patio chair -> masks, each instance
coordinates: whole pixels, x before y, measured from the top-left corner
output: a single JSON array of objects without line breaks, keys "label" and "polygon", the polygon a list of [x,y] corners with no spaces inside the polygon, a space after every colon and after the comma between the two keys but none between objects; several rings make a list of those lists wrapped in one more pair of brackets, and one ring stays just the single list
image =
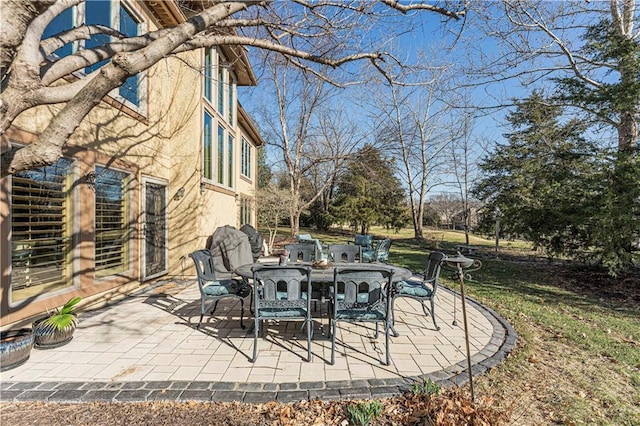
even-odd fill
[{"label": "patio chair", "polygon": [[309,234],[300,234],[296,235],[297,244],[314,244],[318,252],[322,252],[322,245],[319,239],[315,238],[314,238]]},{"label": "patio chair", "polygon": [[334,263],[349,263],[360,262],[362,258],[362,247],[358,245],[332,244],[328,246],[328,251],[329,259],[332,259]]},{"label": "patio chair", "polygon": [[[394,284],[395,291],[391,299],[392,326],[395,326],[395,299],[402,297],[410,298],[421,302],[422,308],[425,316],[431,316],[433,322],[435,327],[439,332],[440,328],[436,322],[434,308],[435,310],[435,298],[438,286],[438,281],[442,263],[447,256],[443,253],[435,251],[428,256],[425,269],[422,272],[422,280],[413,280],[401,281]],[[430,302],[430,310],[425,304],[426,300]],[[393,327],[393,331],[395,338],[399,335]]]},{"label": "patio chair", "polygon": [[375,322],[375,338],[379,336],[378,327],[380,323],[384,324],[386,356],[384,364],[390,365],[389,337],[390,325],[390,299],[385,292],[393,290],[392,283],[393,270],[386,267],[370,268],[336,267],[334,271],[334,282],[330,288],[331,320],[331,339],[332,343],[330,365],[335,364],[335,352],[337,323],[341,321],[350,323],[361,322]]},{"label": "patio chair", "polygon": [[354,238],[354,240],[353,244],[357,245],[362,247],[363,250],[371,250],[373,247],[373,236],[368,234],[356,234]]},{"label": "patio chair", "polygon": [[300,244],[289,244],[285,245],[285,249],[289,250],[289,261],[292,262],[302,261],[305,262],[311,262],[315,261],[318,253],[317,247],[313,244],[304,243]]},{"label": "patio chair", "polygon": [[283,321],[294,320],[303,320],[307,330],[307,361],[311,361],[311,339],[312,333],[311,300],[302,289],[304,284],[310,283],[311,268],[307,266],[268,266],[257,266],[253,268],[254,296],[255,313],[254,318],[255,323],[253,357],[251,362],[255,362],[257,358],[257,342],[261,320],[279,320]]},{"label": "patio chair", "polygon": [[201,314],[197,329],[200,328],[205,312],[207,312],[211,306],[207,306],[208,302],[213,303],[212,316],[215,312],[219,301],[227,298],[240,299],[241,307],[240,326],[244,329],[243,319],[244,313],[244,297],[248,296],[250,292],[246,291],[247,285],[242,279],[217,279],[214,266],[214,260],[209,250],[198,250],[188,254],[193,260],[196,268],[198,284],[201,297]]},{"label": "patio chair", "polygon": [[389,252],[391,244],[391,239],[384,239],[379,241],[375,248],[371,250],[362,250],[362,262],[383,262],[387,260],[389,256]]}]

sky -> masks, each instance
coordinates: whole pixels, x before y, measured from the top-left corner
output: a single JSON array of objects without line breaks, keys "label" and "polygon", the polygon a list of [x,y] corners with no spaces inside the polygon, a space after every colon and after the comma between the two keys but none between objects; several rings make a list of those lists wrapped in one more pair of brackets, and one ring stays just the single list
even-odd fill
[{"label": "sky", "polygon": [[[420,13],[404,21],[400,21],[361,35],[363,43],[376,44],[386,49],[393,50],[406,63],[424,62],[429,65],[443,61],[448,61],[458,66],[465,67],[472,63],[476,65],[489,56],[499,54],[500,47],[494,39],[488,37],[476,26],[472,24],[477,17],[470,13],[466,23],[453,21],[445,22],[439,15],[431,13]],[[491,149],[495,143],[505,143],[503,135],[509,131],[505,118],[506,114],[514,108],[493,108],[499,105],[511,104],[514,98],[523,98],[529,95],[534,88],[534,84],[524,85],[516,78],[478,86],[472,86],[473,80],[465,77],[463,72],[459,72],[453,77],[460,83],[471,85],[468,89],[471,104],[481,107],[476,114],[471,139],[483,141],[482,146],[478,146],[474,154],[477,159],[487,154],[486,148]],[[367,123],[366,112],[360,108],[356,102],[349,101],[351,94],[355,91],[366,94],[368,89],[366,84],[344,90],[345,95],[338,98],[338,102],[348,102],[350,115],[361,116],[362,123]],[[258,87],[240,94],[240,100],[250,112],[259,97],[255,96],[256,91],[271,90],[266,84],[259,83]],[[497,17],[501,15],[494,8],[496,4],[485,2],[487,10],[479,10]],[[548,81],[540,80],[536,84],[551,90],[552,86]],[[394,38],[388,36],[394,31],[402,34]],[[564,5],[563,1],[549,4]],[[358,64],[347,67],[352,71]],[[420,51],[428,53],[424,56],[419,56]],[[522,67],[531,66],[523,62]],[[450,191],[446,186],[442,191]],[[576,42],[575,35],[570,35]]]}]

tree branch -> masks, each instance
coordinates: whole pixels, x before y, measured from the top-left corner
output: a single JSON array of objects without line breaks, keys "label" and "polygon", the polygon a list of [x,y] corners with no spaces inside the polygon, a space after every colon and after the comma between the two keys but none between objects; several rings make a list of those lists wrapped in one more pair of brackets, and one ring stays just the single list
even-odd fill
[{"label": "tree branch", "polygon": [[388,6],[401,12],[406,14],[408,12],[418,10],[425,10],[438,13],[453,19],[458,20],[466,14],[466,11],[464,10],[457,12],[450,11],[450,10],[438,7],[431,4],[419,3],[402,4],[399,0],[380,0],[380,2]]}]

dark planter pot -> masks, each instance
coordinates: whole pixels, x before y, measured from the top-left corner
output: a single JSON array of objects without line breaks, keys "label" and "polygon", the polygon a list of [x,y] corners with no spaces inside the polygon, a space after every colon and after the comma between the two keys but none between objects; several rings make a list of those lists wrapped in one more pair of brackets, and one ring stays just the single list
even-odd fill
[{"label": "dark planter pot", "polygon": [[38,349],[50,349],[59,347],[64,345],[71,341],[77,325],[75,321],[67,328],[60,330],[43,323],[48,318],[47,317],[37,320],[33,323],[34,343],[34,347]]},{"label": "dark planter pot", "polygon": [[25,363],[29,357],[34,344],[34,335],[32,329],[21,329],[1,332],[0,339],[0,371],[8,370],[19,366]]}]

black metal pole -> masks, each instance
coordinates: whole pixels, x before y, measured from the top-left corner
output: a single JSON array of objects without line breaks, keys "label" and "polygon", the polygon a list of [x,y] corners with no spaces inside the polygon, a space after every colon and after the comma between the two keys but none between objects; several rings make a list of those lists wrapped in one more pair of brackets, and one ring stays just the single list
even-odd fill
[{"label": "black metal pole", "polygon": [[474,392],[472,371],[469,338],[468,325],[466,311],[465,295],[464,290],[464,275],[461,264],[459,262],[457,265],[461,288],[462,307],[463,313],[463,317],[465,336],[467,359],[468,373],[470,385],[471,395],[472,402],[474,402]]}]

